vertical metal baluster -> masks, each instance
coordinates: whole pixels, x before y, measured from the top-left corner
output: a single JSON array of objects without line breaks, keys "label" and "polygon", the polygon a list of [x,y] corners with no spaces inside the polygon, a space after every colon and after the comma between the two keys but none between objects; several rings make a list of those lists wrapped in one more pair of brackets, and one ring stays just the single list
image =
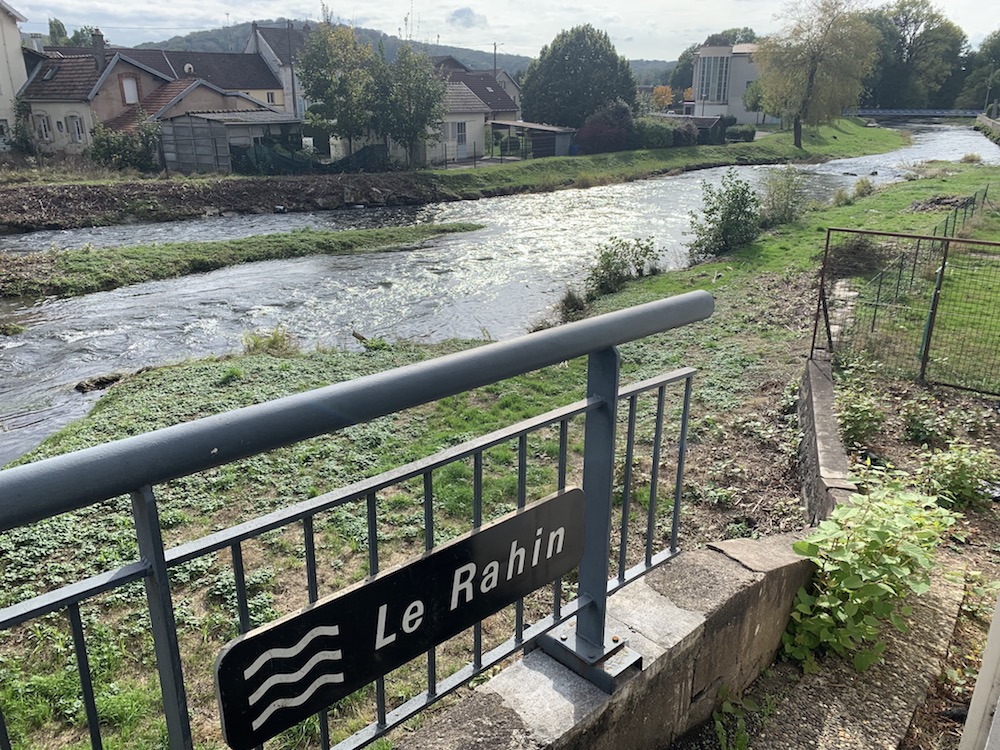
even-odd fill
[{"label": "vertical metal baluster", "polygon": [[[375,492],[370,492],[366,497],[369,550],[369,574],[372,578],[379,573],[379,560],[377,530],[377,497]],[[385,694],[385,676],[379,676],[375,681],[376,697],[377,723],[378,728],[384,728],[387,723],[387,714]]]},{"label": "vertical metal baluster", "polygon": [[148,485],[130,494],[140,556],[150,567],[150,573],[144,578],[159,679],[170,750],[192,750],[193,746],[181,663],[167,569],[156,503],[152,488]]},{"label": "vertical metal baluster", "polygon": [[[526,504],[526,492],[527,434],[521,434],[518,440],[518,475],[517,508],[524,508]],[[524,599],[519,597],[515,603],[515,643],[519,644],[523,641],[524,625]]]},{"label": "vertical metal baluster", "polygon": [[[568,456],[568,421],[563,419],[560,423],[559,440],[558,479],[558,487],[560,490],[565,489],[566,483]],[[557,618],[561,617],[562,576],[553,582],[553,616]]]},{"label": "vertical metal baluster", "polygon": [[618,566],[618,581],[624,584],[627,562],[626,555],[627,551],[630,511],[632,468],[633,461],[636,423],[637,395],[629,397],[629,411],[627,427],[627,440],[624,477],[624,486],[622,498],[621,527]]},{"label": "vertical metal baluster", "polygon": [[67,607],[71,628],[78,670],[81,682],[81,688],[92,748],[96,750],[101,750],[102,742],[92,680],[82,622],[78,603],[74,602]]},{"label": "vertical metal baluster", "polygon": [[[303,519],[303,537],[305,550],[308,600],[312,604],[318,600],[318,582],[314,525],[314,516],[308,516]],[[320,744],[322,750],[329,750],[330,746],[328,718],[328,713],[324,710],[316,714],[319,726]]]},{"label": "vertical metal baluster", "polygon": [[[429,470],[423,475],[424,493],[425,539],[425,550],[430,551],[434,545],[433,502],[433,489],[432,474]],[[433,646],[427,653],[427,687],[428,697],[432,698],[437,695],[436,686],[436,650]]]},{"label": "vertical metal baluster", "polygon": [[0,707],[0,750],[13,750],[10,740],[2,710]]},{"label": "vertical metal baluster", "polygon": [[655,523],[657,507],[658,489],[658,482],[664,415],[664,410],[666,386],[662,385],[657,390],[657,406],[652,459],[647,520],[647,532],[645,562],[647,566],[651,565],[653,552],[653,540],[655,532]]},{"label": "vertical metal baluster", "polygon": [[232,559],[240,625],[240,633],[246,633],[250,628],[250,621],[242,551],[240,543],[236,543],[231,548]]},{"label": "vertical metal baluster", "polygon": [[675,482],[674,502],[670,546],[671,553],[676,555],[680,520],[681,500],[683,488],[683,479],[686,450],[686,445],[693,380],[693,375],[689,375],[685,380],[685,388],[677,463],[677,470]]},{"label": "vertical metal baluster", "polygon": [[[474,454],[474,476],[473,480],[474,484],[473,527],[478,530],[482,524],[483,486],[483,455],[480,450]],[[473,629],[474,650],[473,661],[473,671],[477,673],[482,670],[482,621],[477,621]]]}]

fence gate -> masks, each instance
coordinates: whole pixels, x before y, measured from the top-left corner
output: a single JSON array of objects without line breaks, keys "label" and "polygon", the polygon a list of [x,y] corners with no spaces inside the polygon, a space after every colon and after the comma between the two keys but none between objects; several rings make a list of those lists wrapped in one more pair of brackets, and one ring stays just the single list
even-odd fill
[{"label": "fence gate", "polygon": [[813,339],[813,356],[822,351],[843,358],[858,354],[879,363],[883,370],[922,381],[992,394],[1000,394],[1000,243],[962,239],[943,235],[916,235],[830,228],[822,272]]}]

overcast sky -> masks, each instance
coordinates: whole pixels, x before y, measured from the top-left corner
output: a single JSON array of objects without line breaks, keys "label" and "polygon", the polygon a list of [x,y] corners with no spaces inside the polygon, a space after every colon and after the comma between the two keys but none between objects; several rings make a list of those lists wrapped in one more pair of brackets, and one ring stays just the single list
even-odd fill
[{"label": "overcast sky", "polygon": [[[667,2],[663,0],[554,0],[510,3],[480,0],[378,0],[348,0],[343,3],[327,1],[333,15],[344,22],[426,42],[491,51],[496,43],[500,51],[533,57],[562,30],[587,23],[608,32],[619,53],[630,59],[674,60],[689,45],[702,42],[708,34],[727,28],[749,26],[760,35],[780,30],[779,14],[786,0],[703,0],[699,2]],[[47,33],[48,18],[60,18],[70,33],[80,25],[98,26],[112,44],[131,45],[257,19],[321,17],[320,3],[301,0],[279,3],[248,0],[238,3],[219,0],[179,0],[127,3],[117,0],[5,0],[29,20],[21,25],[21,31]],[[935,7],[964,30],[975,48],[986,34],[1000,28],[1000,12],[995,0],[942,0]]]}]

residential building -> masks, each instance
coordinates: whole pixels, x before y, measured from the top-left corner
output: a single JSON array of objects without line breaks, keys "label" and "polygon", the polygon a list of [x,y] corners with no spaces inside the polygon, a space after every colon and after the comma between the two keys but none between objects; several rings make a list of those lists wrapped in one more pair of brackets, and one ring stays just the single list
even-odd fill
[{"label": "residential building", "polygon": [[0,151],[7,150],[9,137],[14,124],[14,104],[15,96],[26,80],[25,64],[22,56],[20,32],[17,24],[28,20],[2,0],[0,0]]},{"label": "residential building", "polygon": [[685,113],[701,117],[724,116],[735,116],[737,123],[756,123],[760,117],[759,113],[748,112],[744,106],[743,97],[751,82],[759,78],[759,70],[753,60],[753,54],[756,49],[756,44],[739,44],[731,46],[702,46],[695,55],[693,76],[694,106],[685,108]]},{"label": "residential building", "polygon": [[297,60],[305,46],[310,29],[307,25],[300,29],[294,28],[289,21],[285,27],[261,27],[254,22],[249,36],[244,48],[244,54],[259,55],[280,82],[282,89],[282,108],[299,118],[303,118],[309,104],[303,93],[296,69]]},{"label": "residential building", "polygon": [[[30,120],[38,148],[47,153],[81,154],[92,140],[92,132],[99,123],[114,130],[127,130],[135,127],[142,117],[159,120],[195,111],[274,110],[240,90],[228,90],[197,75],[196,65],[203,66],[199,53],[177,53],[184,56],[171,63],[170,56],[161,52],[106,48],[101,32],[94,32],[94,45],[88,54],[67,55],[66,51],[52,52],[35,66],[19,93],[30,108]],[[217,70],[212,73],[218,80],[221,73]]]}]

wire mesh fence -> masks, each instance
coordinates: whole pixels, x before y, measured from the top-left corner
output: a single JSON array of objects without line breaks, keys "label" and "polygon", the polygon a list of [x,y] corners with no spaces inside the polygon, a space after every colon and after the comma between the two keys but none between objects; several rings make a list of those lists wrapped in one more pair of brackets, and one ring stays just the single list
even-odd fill
[{"label": "wire mesh fence", "polygon": [[929,236],[842,229],[828,230],[813,341],[813,355],[824,350],[840,358],[861,355],[880,364],[883,370],[900,376],[991,394],[1000,393],[1000,243],[958,238],[956,234],[984,203],[988,192],[986,188],[967,199],[959,199],[942,226]]}]

